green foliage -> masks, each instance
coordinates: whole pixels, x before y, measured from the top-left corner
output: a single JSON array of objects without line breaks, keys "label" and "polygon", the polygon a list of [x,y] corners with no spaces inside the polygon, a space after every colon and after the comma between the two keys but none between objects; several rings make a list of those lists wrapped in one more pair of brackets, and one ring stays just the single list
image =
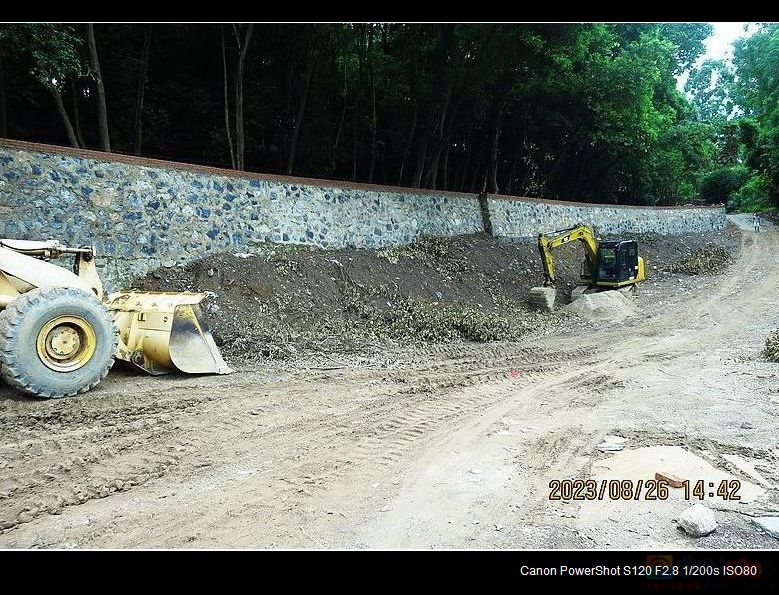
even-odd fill
[{"label": "green foliage", "polygon": [[723,121],[732,115],[735,107],[731,95],[731,91],[735,78],[734,68],[728,63],[722,60],[706,60],[701,65],[694,68],[690,72],[684,87],[685,91],[691,98],[693,104],[697,110],[699,119],[706,122]]},{"label": "green foliage", "polygon": [[745,166],[733,166],[731,167],[721,167],[711,172],[704,177],[701,184],[700,195],[706,202],[715,203],[726,203],[736,191],[742,187],[750,177],[750,172]]},{"label": "green foliage", "polygon": [[733,194],[731,199],[728,203],[728,210],[738,212],[761,212],[769,210],[771,206],[770,195],[771,189],[769,181],[764,176],[753,176],[737,191]]},{"label": "green foliage", "polygon": [[736,42],[734,56],[738,76],[734,89],[734,97],[746,115],[741,125],[741,131],[746,151],[746,162],[755,172],[758,180],[745,191],[744,200],[748,203],[763,202],[759,194],[764,192],[775,206],[779,197],[779,79],[776,75],[779,70],[779,25],[771,23],[761,26],[755,33]]},{"label": "green foliage", "polygon": [[691,68],[693,64],[705,51],[704,40],[713,34],[713,26],[708,23],[665,23],[659,26],[660,30],[665,37],[674,44],[675,48],[676,67],[673,74],[677,75]]},{"label": "green foliage", "polygon": [[676,204],[680,200],[688,201],[697,195],[705,172],[714,167],[717,150],[712,128],[705,124],[697,122],[682,122],[669,129],[661,135],[655,148],[642,163],[642,172],[650,187],[654,189],[651,204],[668,205]]},{"label": "green foliage", "polygon": [[84,71],[81,51],[83,43],[71,25],[39,23],[37,24],[11,24],[0,26],[0,54],[4,61],[20,60],[29,62],[29,72],[37,81],[45,86],[63,87],[66,81],[75,77]]}]

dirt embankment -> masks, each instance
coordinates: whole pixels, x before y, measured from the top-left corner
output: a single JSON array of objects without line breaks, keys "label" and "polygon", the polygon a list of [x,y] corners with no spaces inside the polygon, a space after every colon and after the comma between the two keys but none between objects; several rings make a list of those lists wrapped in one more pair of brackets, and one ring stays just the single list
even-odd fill
[{"label": "dirt embankment", "polygon": [[[546,315],[530,309],[527,304],[529,290],[543,281],[541,260],[534,241],[518,242],[478,234],[453,238],[423,238],[411,245],[377,250],[352,249],[325,251],[296,246],[276,246],[259,252],[215,255],[182,268],[159,269],[137,283],[140,289],[205,291],[204,309],[217,342],[228,359],[288,359],[304,353],[372,353],[389,346],[462,340],[473,341],[516,340],[530,331],[552,332],[565,327],[572,317],[564,311]],[[670,236],[643,234],[634,236],[647,263],[648,284],[674,276],[720,271],[739,242],[739,233],[731,227],[715,238],[693,234]],[[559,282],[558,302],[565,303],[578,278],[583,251],[578,242],[556,249]]]}]

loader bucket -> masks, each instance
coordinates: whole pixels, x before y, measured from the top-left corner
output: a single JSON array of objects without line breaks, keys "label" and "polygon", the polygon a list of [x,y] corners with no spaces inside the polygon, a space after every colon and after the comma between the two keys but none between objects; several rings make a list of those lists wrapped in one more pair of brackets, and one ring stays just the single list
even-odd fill
[{"label": "loader bucket", "polygon": [[201,293],[153,292],[128,291],[114,293],[109,296],[107,306],[113,314],[120,338],[116,357],[128,362],[152,375],[166,374],[177,370],[189,374],[228,374],[233,371],[222,358],[198,305],[206,295]]}]

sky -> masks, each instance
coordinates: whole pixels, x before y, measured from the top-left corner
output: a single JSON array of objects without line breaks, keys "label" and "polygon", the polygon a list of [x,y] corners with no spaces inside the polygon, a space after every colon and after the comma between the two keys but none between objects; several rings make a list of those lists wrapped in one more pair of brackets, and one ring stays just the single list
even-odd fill
[{"label": "sky", "polygon": [[[711,22],[714,29],[712,36],[705,40],[706,51],[695,63],[696,66],[707,59],[731,59],[733,54],[732,42],[741,37],[747,35],[744,31],[744,25],[754,26],[752,23],[736,22]],[[680,91],[684,92],[684,85],[690,73],[684,71],[677,79],[677,87]]]},{"label": "sky", "polygon": [[707,50],[702,59],[708,59],[727,58],[732,57],[732,42],[738,38],[747,35],[742,28],[749,23],[737,22],[718,22],[714,23],[710,23],[714,28],[714,32],[712,36],[705,41]]}]

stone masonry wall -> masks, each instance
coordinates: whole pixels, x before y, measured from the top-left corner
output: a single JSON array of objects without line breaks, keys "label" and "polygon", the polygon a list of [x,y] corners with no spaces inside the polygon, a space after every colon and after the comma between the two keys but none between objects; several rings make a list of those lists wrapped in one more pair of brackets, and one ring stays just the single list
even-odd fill
[{"label": "stone masonry wall", "polygon": [[705,232],[721,229],[728,224],[724,208],[679,207],[669,208],[654,208],[623,206],[589,205],[522,199],[517,200],[495,199],[488,202],[494,236],[515,238],[536,237],[538,233],[562,229],[581,223],[590,224],[598,234],[621,234],[654,232],[672,235],[693,232]]},{"label": "stone masonry wall", "polygon": [[[37,240],[55,239],[72,246],[95,244],[99,264],[106,288],[113,291],[160,266],[172,266],[219,252],[245,252],[269,242],[303,244],[326,248],[358,247],[373,248],[409,243],[421,235],[448,236],[467,234],[484,230],[478,199],[473,195],[232,172],[225,170],[0,139],[0,237]],[[675,233],[716,229],[726,225],[724,209],[660,209],[620,207],[497,197],[488,200],[494,235],[517,238],[533,238],[536,234],[582,222],[594,225],[599,232],[648,231]]]}]

